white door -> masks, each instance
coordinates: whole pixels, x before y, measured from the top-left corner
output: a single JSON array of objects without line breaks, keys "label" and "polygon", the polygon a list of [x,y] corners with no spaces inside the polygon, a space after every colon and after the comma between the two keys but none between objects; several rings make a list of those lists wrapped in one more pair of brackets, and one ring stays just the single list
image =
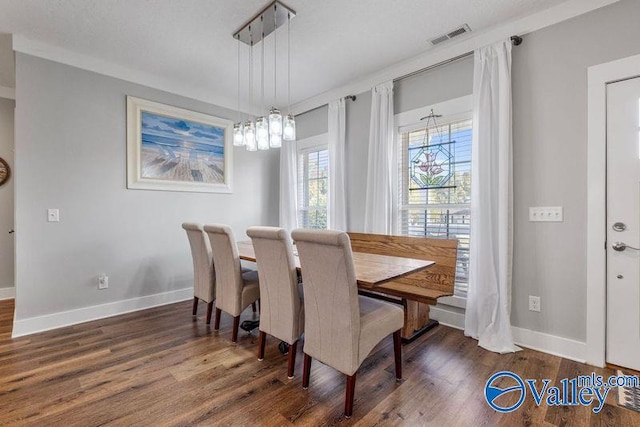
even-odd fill
[{"label": "white door", "polygon": [[608,363],[624,367],[640,370],[640,250],[635,248],[640,248],[640,77],[619,82],[608,84],[607,89],[607,338],[606,359]]}]

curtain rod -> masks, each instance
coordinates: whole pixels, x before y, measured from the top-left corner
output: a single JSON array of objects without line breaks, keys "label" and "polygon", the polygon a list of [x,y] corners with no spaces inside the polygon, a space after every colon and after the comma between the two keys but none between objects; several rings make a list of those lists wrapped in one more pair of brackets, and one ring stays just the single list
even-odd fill
[{"label": "curtain rod", "polygon": [[[473,55],[475,51],[470,51],[457,56],[426,67],[406,74],[401,76],[394,79],[393,80],[394,83],[399,81],[413,76],[447,64],[466,58]],[[523,40],[521,36],[514,35],[509,38],[514,46],[518,46],[522,44]],[[324,107],[329,104],[324,104],[298,114],[299,115],[308,113],[317,109]],[[347,99],[352,99],[353,101],[357,100],[355,95],[350,95],[345,97]]]},{"label": "curtain rod", "polygon": [[472,51],[470,51],[457,56],[426,67],[403,75],[392,80],[394,83],[424,72],[426,72],[444,65],[472,56],[475,53]]},{"label": "curtain rod", "polygon": [[[406,74],[401,76],[393,79],[394,84],[396,82],[413,76],[430,70],[471,56],[474,54],[474,51],[470,51],[457,56],[423,68]],[[516,35],[510,38],[514,46],[519,46],[523,41],[522,37]]]},{"label": "curtain rod", "polygon": [[[318,109],[323,108],[328,106],[328,102],[327,104],[323,104],[305,111],[297,114],[296,116],[308,113],[314,111]],[[344,97],[346,101],[347,100],[356,101],[357,97],[356,95],[349,95]]]}]

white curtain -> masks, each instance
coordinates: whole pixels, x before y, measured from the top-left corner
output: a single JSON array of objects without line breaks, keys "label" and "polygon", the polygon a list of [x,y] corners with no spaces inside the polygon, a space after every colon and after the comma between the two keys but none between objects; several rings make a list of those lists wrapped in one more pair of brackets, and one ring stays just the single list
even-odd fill
[{"label": "white curtain", "polygon": [[472,171],[470,258],[469,287],[465,317],[465,335],[478,339],[479,345],[488,350],[501,353],[513,352],[520,349],[513,344],[510,321],[512,252],[512,111],[511,78],[511,40],[475,50],[474,55]]},{"label": "white curtain", "polygon": [[346,148],[345,144],[346,136],[346,120],[345,101],[342,97],[341,99],[330,102],[328,108],[328,143],[329,165],[329,174],[328,179],[329,183],[327,209],[328,211],[328,228],[334,230],[347,231],[346,180]]},{"label": "white curtain", "polygon": [[367,179],[365,212],[364,231],[370,233],[389,234],[393,233],[395,203],[396,198],[395,173],[397,167],[395,163],[394,134],[393,87],[393,82],[389,81],[373,88],[372,93]]},{"label": "white curtain", "polygon": [[290,232],[298,227],[297,208],[297,149],[295,141],[283,141],[280,151],[280,193],[279,220],[280,226]]}]

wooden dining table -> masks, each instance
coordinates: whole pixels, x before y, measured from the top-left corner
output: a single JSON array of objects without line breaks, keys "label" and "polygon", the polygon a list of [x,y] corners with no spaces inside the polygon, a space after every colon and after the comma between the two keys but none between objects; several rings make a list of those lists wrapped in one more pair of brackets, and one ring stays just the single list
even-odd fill
[{"label": "wooden dining table", "polygon": [[[435,264],[433,261],[402,257],[359,252],[353,252],[353,257],[357,283],[359,288],[367,290],[374,290],[377,286],[427,268]],[[252,262],[256,262],[255,252],[251,241],[239,241],[237,245],[239,253],[241,259]],[[294,255],[297,269],[300,270],[300,262],[294,247]]]}]

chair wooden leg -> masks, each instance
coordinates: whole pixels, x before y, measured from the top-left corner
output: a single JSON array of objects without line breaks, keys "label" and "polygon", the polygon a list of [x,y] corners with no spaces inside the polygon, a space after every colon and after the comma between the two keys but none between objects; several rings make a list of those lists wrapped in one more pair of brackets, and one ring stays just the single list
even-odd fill
[{"label": "chair wooden leg", "polygon": [[213,301],[212,301],[208,303],[207,308],[206,323],[208,326],[211,322],[211,319],[213,307]]},{"label": "chair wooden leg", "polygon": [[264,355],[266,338],[266,332],[262,331],[259,332],[259,337],[258,342],[259,340],[258,360],[261,361],[264,359]]},{"label": "chair wooden leg", "polygon": [[288,365],[287,374],[289,379],[293,379],[294,377],[295,363],[297,348],[298,341],[295,341],[294,343],[290,345],[289,349],[288,358]]},{"label": "chair wooden leg", "polygon": [[197,313],[198,304],[199,300],[198,297],[194,297],[193,306],[192,314],[194,317]]},{"label": "chair wooden leg", "polygon": [[309,357],[305,352],[303,362],[303,376],[302,385],[305,390],[309,387],[309,383],[311,364],[312,359],[310,355]]},{"label": "chair wooden leg", "polygon": [[217,308],[216,308],[215,312],[214,329],[215,330],[219,330],[220,321],[221,313],[221,309]]},{"label": "chair wooden leg", "polygon": [[237,341],[239,325],[240,316],[236,316],[233,318],[232,337],[232,342],[236,343]]},{"label": "chair wooden leg", "polygon": [[393,336],[394,346],[395,368],[396,376],[396,380],[399,381],[402,379],[402,362],[401,339],[401,330],[397,330],[399,331],[394,332]]},{"label": "chair wooden leg", "polygon": [[252,305],[252,309],[253,313],[256,313],[257,309],[256,302],[253,302]]},{"label": "chair wooden leg", "polygon": [[352,415],[353,409],[354,396],[356,379],[356,372],[352,375],[347,377],[346,391],[345,402],[345,417],[349,418]]}]

